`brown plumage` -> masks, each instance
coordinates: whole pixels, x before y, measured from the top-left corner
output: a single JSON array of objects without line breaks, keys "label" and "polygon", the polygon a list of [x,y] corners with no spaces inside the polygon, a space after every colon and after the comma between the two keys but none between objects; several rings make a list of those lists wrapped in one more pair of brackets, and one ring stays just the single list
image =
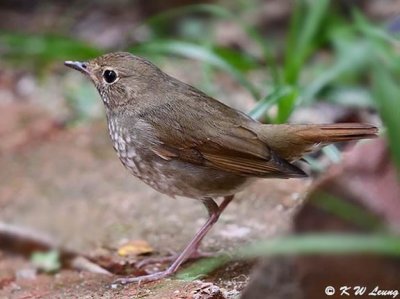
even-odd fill
[{"label": "brown plumage", "polygon": [[[305,173],[291,162],[301,158],[304,154],[329,143],[375,137],[377,132],[377,127],[366,124],[296,125],[268,125],[262,124],[241,112],[231,108],[208,96],[195,88],[169,76],[145,59],[126,53],[111,53],[86,62],[65,62],[66,65],[80,71],[90,77],[100,94],[105,106],[110,136],[120,159],[126,168],[134,175],[155,189],[171,196],[185,196],[201,200],[211,216],[184,251],[166,271],[142,277],[125,279],[121,282],[148,281],[161,278],[174,273],[182,263],[195,253],[201,241],[235,194],[257,178],[287,178],[306,177]],[[214,202],[214,197],[225,197],[219,206]]]}]

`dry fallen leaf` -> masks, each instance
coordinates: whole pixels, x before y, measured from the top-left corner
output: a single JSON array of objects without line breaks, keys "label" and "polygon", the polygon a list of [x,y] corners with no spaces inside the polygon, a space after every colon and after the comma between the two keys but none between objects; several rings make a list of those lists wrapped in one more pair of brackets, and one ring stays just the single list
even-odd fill
[{"label": "dry fallen leaf", "polygon": [[118,255],[123,256],[142,255],[151,253],[155,250],[151,247],[149,243],[143,240],[133,240],[121,246],[118,250]]}]

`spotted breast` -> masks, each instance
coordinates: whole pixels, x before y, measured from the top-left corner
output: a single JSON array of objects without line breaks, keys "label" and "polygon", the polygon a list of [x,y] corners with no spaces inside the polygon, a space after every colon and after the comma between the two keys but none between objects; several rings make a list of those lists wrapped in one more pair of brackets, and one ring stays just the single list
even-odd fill
[{"label": "spotted breast", "polygon": [[[154,156],[153,152],[148,150],[148,143],[146,139],[134,134],[131,130],[129,133],[127,126],[117,117],[108,117],[108,124],[109,134],[113,143],[113,147],[125,168],[145,183],[162,193],[172,196],[180,194],[176,188],[169,188],[167,184],[163,183],[165,179],[164,169],[155,161],[158,159],[149,159],[149,155]],[[141,134],[138,130],[137,134]]]},{"label": "spotted breast", "polygon": [[123,129],[118,123],[117,119],[111,118],[108,123],[109,134],[113,144],[113,147],[122,163],[134,176],[140,177],[139,162],[137,155],[137,152],[129,134],[126,134]]}]

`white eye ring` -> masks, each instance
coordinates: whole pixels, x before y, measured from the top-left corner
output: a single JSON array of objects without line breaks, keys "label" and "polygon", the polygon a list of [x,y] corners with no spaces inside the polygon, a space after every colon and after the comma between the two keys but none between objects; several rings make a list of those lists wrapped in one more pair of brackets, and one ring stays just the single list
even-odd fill
[{"label": "white eye ring", "polygon": [[111,69],[105,69],[102,76],[104,81],[108,84],[112,84],[118,81],[119,78],[117,72]]}]

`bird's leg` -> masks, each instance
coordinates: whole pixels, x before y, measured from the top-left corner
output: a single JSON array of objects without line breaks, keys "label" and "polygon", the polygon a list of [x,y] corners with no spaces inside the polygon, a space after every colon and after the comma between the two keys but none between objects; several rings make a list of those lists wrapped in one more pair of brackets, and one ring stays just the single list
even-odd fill
[{"label": "bird's leg", "polygon": [[[160,263],[173,262],[177,260],[183,252],[180,254],[173,254],[173,253],[169,256],[163,257],[149,258],[139,262],[135,265],[138,269],[152,264]],[[223,212],[218,210],[219,208],[215,201],[211,198],[207,197],[202,199],[201,200],[206,208],[209,216],[208,222],[201,228],[204,229],[205,229],[207,225],[211,227],[213,223],[208,224],[211,218],[215,217],[214,215]],[[192,259],[197,259],[202,257],[206,257],[206,254],[200,253],[199,249],[201,242],[204,236],[195,243],[191,249],[191,254],[187,257],[185,261]],[[193,242],[197,235],[192,239],[192,243]],[[197,234],[201,234],[201,229],[200,230]]]},{"label": "bird's leg", "polygon": [[142,276],[129,278],[121,278],[115,281],[115,283],[125,284],[134,282],[143,283],[152,281],[160,279],[168,276],[176,272],[181,265],[191,257],[193,253],[195,253],[199,246],[202,240],[217,221],[220,215],[226,207],[232,200],[234,195],[224,197],[223,202],[218,206],[216,202],[211,198],[209,197],[202,199],[202,201],[208,211],[209,217],[207,221],[200,229],[182,252],[170,266],[164,271]]},{"label": "bird's leg", "polygon": [[[190,258],[197,258],[210,256],[212,254],[205,254],[201,252],[200,252],[199,248],[201,244],[201,242],[205,235],[204,235],[197,243]],[[224,211],[228,204],[232,201],[234,196],[232,195],[230,196],[226,196],[223,201],[218,207],[218,212],[217,210],[218,216],[216,222],[223,211]],[[211,219],[212,216],[212,213],[213,207],[208,207],[206,202],[203,199],[203,204],[205,205]]]}]

